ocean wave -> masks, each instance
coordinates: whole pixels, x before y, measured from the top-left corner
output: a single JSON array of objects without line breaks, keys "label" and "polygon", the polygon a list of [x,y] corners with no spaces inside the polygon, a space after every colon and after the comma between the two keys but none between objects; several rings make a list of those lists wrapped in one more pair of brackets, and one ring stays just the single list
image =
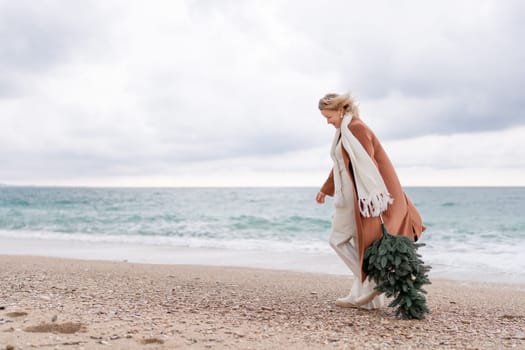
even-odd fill
[{"label": "ocean wave", "polygon": [[230,228],[244,230],[244,229],[257,230],[280,230],[284,229],[286,231],[311,231],[326,230],[330,228],[331,224],[329,220],[312,217],[307,217],[295,215],[279,217],[270,217],[272,218],[250,215],[241,215],[237,216],[233,216],[229,218]]},{"label": "ocean wave", "polygon": [[[312,200],[317,189],[210,189],[109,189],[55,188],[0,188],[0,237],[90,242],[97,243],[148,245],[162,247],[206,248],[254,252],[318,252],[333,254],[328,244],[333,206],[329,205],[319,206]],[[411,188],[408,194],[421,212],[427,230],[420,241],[427,244],[424,251],[424,260],[439,267],[447,266],[453,271],[464,268],[482,272],[486,270],[514,273],[518,267],[525,271],[521,257],[525,244],[525,189]]]},{"label": "ocean wave", "polygon": [[31,203],[29,201],[20,199],[5,199],[1,201],[0,202],[1,206],[3,206],[10,207],[8,206],[17,207],[26,207],[30,206]]},{"label": "ocean wave", "polygon": [[20,231],[0,230],[0,237],[20,239],[57,240],[64,241],[74,241],[90,243],[103,243],[142,244],[158,246],[165,246],[191,248],[211,248],[250,251],[289,252],[296,251],[310,253],[330,252],[331,250],[327,242],[309,239],[279,241],[270,239],[252,239],[241,238],[217,239],[202,237],[173,236],[159,235],[118,235],[83,233],[73,233],[38,231]]}]

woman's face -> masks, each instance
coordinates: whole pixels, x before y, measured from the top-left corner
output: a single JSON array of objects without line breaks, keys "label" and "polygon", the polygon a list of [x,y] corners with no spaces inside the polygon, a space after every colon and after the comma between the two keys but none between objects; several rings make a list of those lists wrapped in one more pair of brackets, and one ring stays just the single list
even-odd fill
[{"label": "woman's face", "polygon": [[334,110],[324,109],[320,111],[324,118],[326,118],[328,124],[333,124],[336,129],[340,128],[342,120],[341,115],[342,117],[342,110]]}]

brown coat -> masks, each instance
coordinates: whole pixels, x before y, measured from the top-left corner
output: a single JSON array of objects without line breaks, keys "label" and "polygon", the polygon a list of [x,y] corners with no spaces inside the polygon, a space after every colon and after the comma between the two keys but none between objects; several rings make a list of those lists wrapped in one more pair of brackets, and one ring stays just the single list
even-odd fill
[{"label": "brown coat", "polygon": [[[394,201],[382,215],[386,226],[389,233],[397,235],[403,235],[415,240],[419,239],[425,228],[422,223],[421,216],[413,204],[404,192],[391,162],[379,141],[373,132],[359,119],[353,118],[348,127],[352,133],[359,141],[377,166],[386,186]],[[373,217],[367,218],[362,216],[359,210],[355,210],[355,215],[358,234],[358,251],[362,268],[364,253],[369,246],[382,237],[381,223],[379,217]],[[327,195],[334,196],[334,187],[333,168],[320,191]],[[354,191],[354,207],[358,208],[356,189],[349,157],[343,147],[343,156],[346,167],[349,171]],[[362,275],[363,282],[366,277],[364,271]]]}]

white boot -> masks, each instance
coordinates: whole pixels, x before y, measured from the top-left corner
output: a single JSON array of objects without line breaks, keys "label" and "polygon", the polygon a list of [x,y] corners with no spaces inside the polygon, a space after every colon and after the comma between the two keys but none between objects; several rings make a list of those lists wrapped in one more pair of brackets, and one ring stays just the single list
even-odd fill
[{"label": "white boot", "polygon": [[379,308],[383,306],[385,302],[385,298],[384,293],[381,293],[375,290],[375,283],[366,279],[363,283],[359,277],[355,277],[351,290],[348,296],[344,298],[340,298],[336,300],[336,305],[342,307],[352,307],[356,308],[358,307],[368,309],[374,309]]},{"label": "white boot", "polygon": [[348,296],[342,298],[338,298],[335,303],[335,305],[344,308],[358,308],[359,306],[355,304],[355,302],[353,297],[350,293]]},{"label": "white boot", "polygon": [[370,293],[366,295],[364,295],[358,298],[355,298],[351,293],[346,297],[337,299],[335,303],[338,306],[345,308],[358,308],[363,306],[371,302],[373,299],[381,294],[380,292],[374,290]]}]

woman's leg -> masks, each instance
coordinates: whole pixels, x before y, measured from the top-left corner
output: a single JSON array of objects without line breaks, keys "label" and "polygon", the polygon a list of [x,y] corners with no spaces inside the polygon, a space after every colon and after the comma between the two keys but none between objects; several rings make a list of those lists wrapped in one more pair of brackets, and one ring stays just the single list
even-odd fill
[{"label": "woman's leg", "polygon": [[348,233],[344,233],[336,231],[333,231],[329,241],[330,245],[335,251],[338,255],[349,268],[357,279],[359,279],[361,274],[360,275],[359,259],[357,251],[352,244],[352,235]]},{"label": "woman's leg", "polygon": [[[370,309],[378,308],[384,306],[384,295],[375,296],[375,292],[374,287],[376,286],[374,282],[367,280],[361,283],[361,272],[358,253],[354,244],[356,236],[354,226],[349,223],[338,221],[338,216],[334,214],[334,221],[333,230],[330,239],[330,244],[337,254],[350,269],[355,276],[351,291],[346,298],[340,298],[336,301],[336,305],[344,307],[360,307]],[[366,301],[364,304],[361,304],[362,299]]]},{"label": "woman's leg", "polygon": [[[354,214],[353,202],[349,202],[346,207],[336,207],[332,223],[332,233],[329,241],[331,246],[355,276],[351,291],[346,297],[337,299],[336,305],[344,307],[360,307],[370,309],[381,307],[384,303],[384,295],[375,296],[375,283],[366,280],[361,283],[361,269],[358,251],[357,250],[357,229]],[[352,198],[348,194],[347,199]]]},{"label": "woman's leg", "polygon": [[365,309],[372,309],[379,308],[383,306],[385,302],[385,298],[384,294],[380,294],[374,289],[376,285],[374,282],[367,279],[363,282],[359,279],[356,278],[352,286],[349,296],[340,302],[339,301],[340,306],[345,306],[344,303],[346,301]]}]

